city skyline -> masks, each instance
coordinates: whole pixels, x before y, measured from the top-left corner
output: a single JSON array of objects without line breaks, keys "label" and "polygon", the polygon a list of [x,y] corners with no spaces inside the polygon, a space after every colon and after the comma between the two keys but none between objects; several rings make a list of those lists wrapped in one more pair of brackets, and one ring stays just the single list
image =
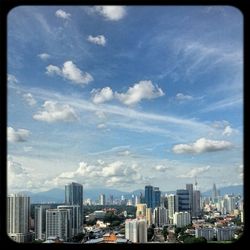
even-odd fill
[{"label": "city skyline", "polygon": [[204,191],[211,188],[214,182],[218,187],[239,184],[243,184],[243,92],[243,27],[242,14],[236,8],[223,6],[166,6],[162,7],[150,6],[73,6],[24,6],[13,9],[8,16],[8,192],[17,192],[27,190],[37,192],[56,187],[63,188],[67,183],[74,182],[82,184],[84,189],[99,188],[114,188],[126,191],[132,191],[149,184],[165,190],[171,190],[183,187],[183,183],[193,183],[196,176],[200,190]]}]

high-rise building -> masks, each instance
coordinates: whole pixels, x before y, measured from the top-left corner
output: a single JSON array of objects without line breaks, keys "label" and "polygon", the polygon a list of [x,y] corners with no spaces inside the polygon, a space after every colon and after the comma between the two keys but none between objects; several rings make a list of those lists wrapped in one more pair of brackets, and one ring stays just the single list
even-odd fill
[{"label": "high-rise building", "polygon": [[173,216],[176,210],[176,196],[173,194],[171,194],[167,196],[168,202],[168,210],[169,218],[172,219],[173,219]]},{"label": "high-rise building", "polygon": [[8,195],[7,200],[7,230],[8,236],[12,239],[17,242],[27,242],[31,240],[31,235],[29,231],[30,225],[29,226],[30,212],[30,197],[27,196],[22,194],[11,194],[13,195]]},{"label": "high-rise building", "polygon": [[147,205],[142,203],[141,204],[137,204],[136,207],[137,208],[136,211],[136,218],[145,218],[146,216],[146,211]]},{"label": "high-rise building", "polygon": [[147,205],[147,207],[152,208],[153,208],[153,186],[147,185],[149,186],[145,186],[145,202]]},{"label": "high-rise building", "polygon": [[80,217],[80,206],[78,205],[61,205],[57,206],[57,209],[70,210],[71,210],[70,215],[69,213],[69,218],[71,226],[71,231],[72,237],[80,233],[80,228],[81,224]]},{"label": "high-rise building", "polygon": [[99,197],[99,204],[102,205],[106,205],[106,201],[105,194],[100,194]]},{"label": "high-rise building", "polygon": [[201,212],[201,195],[199,190],[194,190],[193,195],[193,216],[196,217],[200,216]]},{"label": "high-rise building", "polygon": [[147,241],[147,223],[145,219],[127,219],[125,222],[125,238],[135,243],[146,243]]},{"label": "high-rise building", "polygon": [[194,216],[193,205],[193,184],[186,184],[186,190],[190,191],[189,192],[189,211],[191,212],[191,216]]},{"label": "high-rise building", "polygon": [[148,227],[152,225],[152,209],[150,208],[146,208],[146,219]]},{"label": "high-rise building", "polygon": [[160,206],[161,200],[161,190],[160,192],[159,187],[155,187],[148,185],[149,186],[145,186],[145,202],[147,205],[147,207],[154,209],[155,207]]},{"label": "high-rise building", "polygon": [[81,225],[83,222],[83,187],[82,185],[78,183],[73,182],[68,184],[65,187],[65,204],[68,205],[79,205],[80,207],[80,217]]},{"label": "high-rise building", "polygon": [[217,241],[228,241],[233,239],[234,238],[234,234],[236,229],[231,227],[223,227],[221,228],[217,228],[215,229],[216,233]]},{"label": "high-rise building", "polygon": [[203,237],[207,239],[205,240],[211,241],[213,238],[215,234],[215,232],[214,228],[196,228],[195,231],[195,236],[196,238],[201,237]]},{"label": "high-rise building", "polygon": [[168,224],[168,216],[167,209],[164,207],[156,207],[154,210],[153,214],[153,218],[154,224],[156,227],[162,227],[167,224]]},{"label": "high-rise building", "polygon": [[69,209],[50,209],[46,210],[46,240],[50,237],[57,237],[62,240],[67,241],[71,238],[71,231],[72,227],[70,221],[71,223],[70,217],[71,219],[71,210]]},{"label": "high-rise building", "polygon": [[177,226],[175,227],[183,227],[190,224],[191,222],[191,217],[189,212],[175,212],[174,215],[173,224]]},{"label": "high-rise building", "polygon": [[35,216],[34,223],[35,239],[38,240],[43,240],[45,239],[46,225],[46,209],[48,209],[52,206],[46,204],[43,204],[35,206]]},{"label": "high-rise building", "polygon": [[161,203],[161,190],[160,192],[159,187],[154,187],[153,190],[153,207],[151,208],[159,207]]},{"label": "high-rise building", "polygon": [[212,198],[213,202],[216,202],[217,201],[218,193],[217,188],[216,190],[216,185],[214,182],[212,192]]},{"label": "high-rise building", "polygon": [[190,212],[190,199],[189,192],[188,190],[180,189],[176,191],[176,211],[179,212],[186,211]]}]

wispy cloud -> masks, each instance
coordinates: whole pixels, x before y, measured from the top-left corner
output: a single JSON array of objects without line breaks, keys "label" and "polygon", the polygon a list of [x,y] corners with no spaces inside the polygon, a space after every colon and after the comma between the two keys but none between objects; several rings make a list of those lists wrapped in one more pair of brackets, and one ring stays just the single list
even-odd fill
[{"label": "wispy cloud", "polygon": [[45,61],[51,57],[49,54],[45,53],[40,53],[42,54],[38,54],[38,57],[43,60]]},{"label": "wispy cloud", "polygon": [[193,168],[189,171],[187,172],[189,173],[182,174],[176,177],[183,178],[193,178],[197,176],[197,175],[199,176],[206,172],[210,169],[210,166],[208,166],[204,167]]},{"label": "wispy cloud", "polygon": [[32,94],[30,93],[25,93],[27,94],[23,94],[23,96],[24,100],[29,104],[27,105],[33,106],[37,103]]}]

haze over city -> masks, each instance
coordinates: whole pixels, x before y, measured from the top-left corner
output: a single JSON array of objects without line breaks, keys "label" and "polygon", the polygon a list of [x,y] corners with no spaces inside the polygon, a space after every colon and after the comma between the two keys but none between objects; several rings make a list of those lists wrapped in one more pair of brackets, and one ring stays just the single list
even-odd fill
[{"label": "haze over city", "polygon": [[62,188],[68,183],[73,182],[81,183],[84,189],[108,187],[130,192],[149,184],[166,191],[184,187],[184,183],[193,183],[196,176],[200,191],[207,191],[215,182],[218,187],[243,184],[243,30],[242,15],[237,8],[222,6],[113,6],[109,8],[101,6],[23,6],[12,9],[8,16],[8,182],[8,192],[30,191],[37,192],[57,187]]}]

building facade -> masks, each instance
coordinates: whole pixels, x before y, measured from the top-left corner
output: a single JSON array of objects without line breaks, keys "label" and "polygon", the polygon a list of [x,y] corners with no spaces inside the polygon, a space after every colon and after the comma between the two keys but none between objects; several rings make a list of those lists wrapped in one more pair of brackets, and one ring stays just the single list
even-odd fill
[{"label": "building facade", "polygon": [[20,194],[11,194],[13,195],[8,195],[7,200],[7,230],[8,236],[12,239],[17,242],[29,242],[31,239],[31,235],[29,231],[30,227],[29,221],[30,219],[30,197]]}]

